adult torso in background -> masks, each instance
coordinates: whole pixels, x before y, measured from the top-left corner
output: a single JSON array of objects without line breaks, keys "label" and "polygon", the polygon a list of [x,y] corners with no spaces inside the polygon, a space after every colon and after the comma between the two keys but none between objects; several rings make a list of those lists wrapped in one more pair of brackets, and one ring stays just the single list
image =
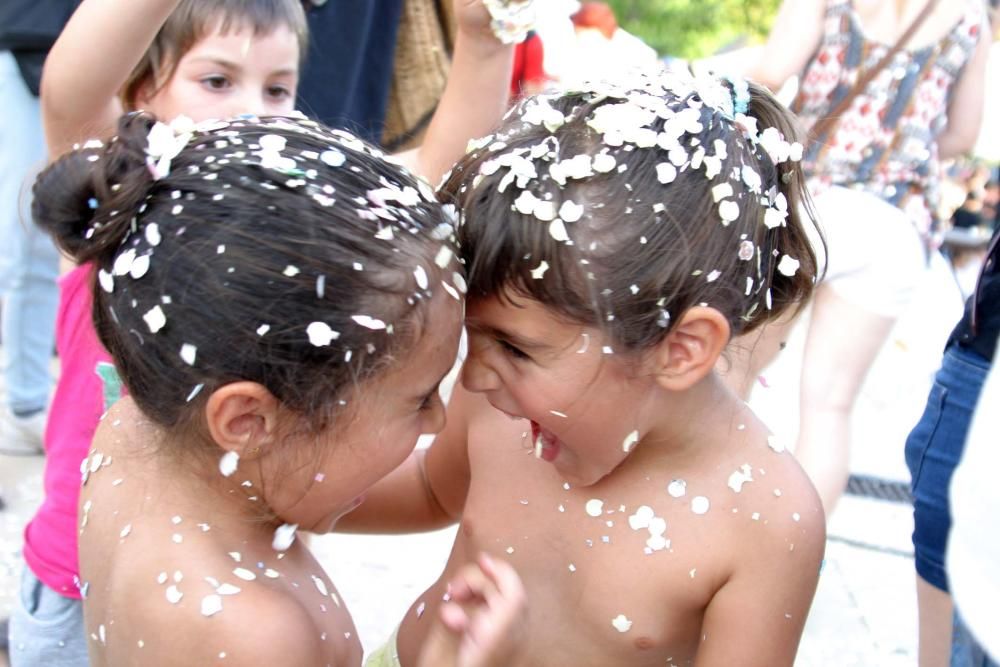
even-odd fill
[{"label": "adult torso in background", "polygon": [[[829,135],[818,140],[808,152],[806,166],[810,173],[835,184],[856,184],[906,211],[922,235],[930,233],[938,200],[938,157],[935,139],[946,125],[951,90],[974,51],[980,35],[984,13],[982,0],[954,0],[939,3],[908,43],[854,100]],[[821,45],[804,70],[793,108],[809,128],[848,95],[857,79],[882,59],[924,7],[924,0],[900,3],[883,0],[830,0],[827,4]]]}]

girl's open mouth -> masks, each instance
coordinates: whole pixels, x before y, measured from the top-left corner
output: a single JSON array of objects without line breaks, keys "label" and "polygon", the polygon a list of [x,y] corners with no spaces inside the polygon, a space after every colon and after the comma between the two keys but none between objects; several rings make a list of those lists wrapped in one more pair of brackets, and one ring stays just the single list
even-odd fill
[{"label": "girl's open mouth", "polygon": [[535,422],[531,420],[531,427],[533,448],[534,456],[547,462],[553,462],[559,455],[561,444],[558,438],[549,431],[543,428]]}]

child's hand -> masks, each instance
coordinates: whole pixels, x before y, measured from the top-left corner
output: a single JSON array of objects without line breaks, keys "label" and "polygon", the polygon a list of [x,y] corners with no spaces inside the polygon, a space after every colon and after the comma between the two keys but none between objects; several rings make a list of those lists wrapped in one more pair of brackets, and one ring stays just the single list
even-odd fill
[{"label": "child's hand", "polygon": [[[499,45],[501,38],[494,32],[493,19],[502,17],[503,30],[514,30],[518,37],[507,35],[501,40],[506,44],[521,41],[529,25],[523,23],[527,17],[534,23],[534,11],[531,7],[532,0],[454,0],[454,9],[458,31],[472,37]],[[500,11],[495,18],[487,7],[487,1],[492,3],[494,11]],[[505,10],[505,5],[510,5],[511,11]]]},{"label": "child's hand", "polygon": [[520,578],[510,565],[482,553],[477,563],[466,566],[449,584],[451,599],[440,607],[440,621],[430,633],[419,662],[422,667],[505,667],[510,664],[523,633],[525,616],[525,594]]}]

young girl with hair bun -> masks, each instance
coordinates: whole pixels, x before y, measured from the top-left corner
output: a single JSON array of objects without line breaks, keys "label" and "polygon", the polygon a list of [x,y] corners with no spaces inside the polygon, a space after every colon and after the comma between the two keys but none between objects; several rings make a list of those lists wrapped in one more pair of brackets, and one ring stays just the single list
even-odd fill
[{"label": "young girl with hair bun", "polygon": [[532,614],[522,655],[511,666],[792,664],[819,574],[824,545],[824,518],[819,499],[799,465],[714,371],[730,340],[803,305],[812,292],[817,270],[803,207],[804,190],[793,118],[766,90],[751,83],[660,73],[560,96],[541,96],[523,101],[497,134],[484,140],[456,167],[445,188],[462,207],[459,240],[468,280],[466,324],[471,339],[461,381],[448,407],[448,422],[429,450],[416,452],[340,524],[345,530],[409,531],[461,521],[452,553],[441,578],[415,604],[392,641],[370,665],[414,664],[448,580],[482,551],[509,558],[523,579]]},{"label": "young girl with hair bun", "polygon": [[[83,0],[47,59],[42,85],[41,103],[50,157],[58,157],[76,143],[111,135],[122,112],[144,108],[168,122],[181,114],[197,121],[246,113],[287,115],[293,111],[300,64],[306,53],[306,21],[299,0]],[[100,346],[90,324],[89,282],[92,267],[83,265],[61,278],[57,338],[61,369],[46,431],[45,499],[25,531],[24,561],[20,600],[10,623],[10,645],[27,647],[12,652],[12,665],[58,664],[72,666],[87,665],[79,597],[76,533],[78,471],[100,416],[121,392],[109,356]],[[492,130],[506,108],[511,51],[490,32],[488,12],[480,0],[455,0],[458,31],[451,77],[423,147],[404,158],[412,169],[433,183],[463,153],[468,139]]]},{"label": "young girl with hair bun", "polygon": [[[361,665],[361,646],[349,614],[321,566],[295,538],[296,531],[325,532],[362,501],[367,488],[405,459],[420,434],[439,431],[445,420],[437,388],[457,355],[464,284],[452,242],[454,229],[430,189],[361,141],[309,121],[282,118],[222,121],[184,128],[179,134],[145,114],[123,117],[117,136],[106,143],[92,142],[60,159],[38,178],[33,215],[75,261],[94,265],[93,316],[100,341],[110,353],[129,392],[104,417],[81,469],[83,484],[79,516],[81,589],[91,665]],[[511,567],[485,556],[453,580],[452,603],[441,611],[445,627],[429,642],[420,665],[504,665],[524,597]]]}]

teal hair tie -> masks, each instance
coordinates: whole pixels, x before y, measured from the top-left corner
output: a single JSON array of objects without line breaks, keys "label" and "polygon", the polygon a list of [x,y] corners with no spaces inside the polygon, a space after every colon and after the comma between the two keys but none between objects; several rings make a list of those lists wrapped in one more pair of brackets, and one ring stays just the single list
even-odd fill
[{"label": "teal hair tie", "polygon": [[726,80],[730,83],[732,89],[735,114],[747,114],[750,103],[750,92],[748,83],[743,77],[736,77],[726,76]]}]

